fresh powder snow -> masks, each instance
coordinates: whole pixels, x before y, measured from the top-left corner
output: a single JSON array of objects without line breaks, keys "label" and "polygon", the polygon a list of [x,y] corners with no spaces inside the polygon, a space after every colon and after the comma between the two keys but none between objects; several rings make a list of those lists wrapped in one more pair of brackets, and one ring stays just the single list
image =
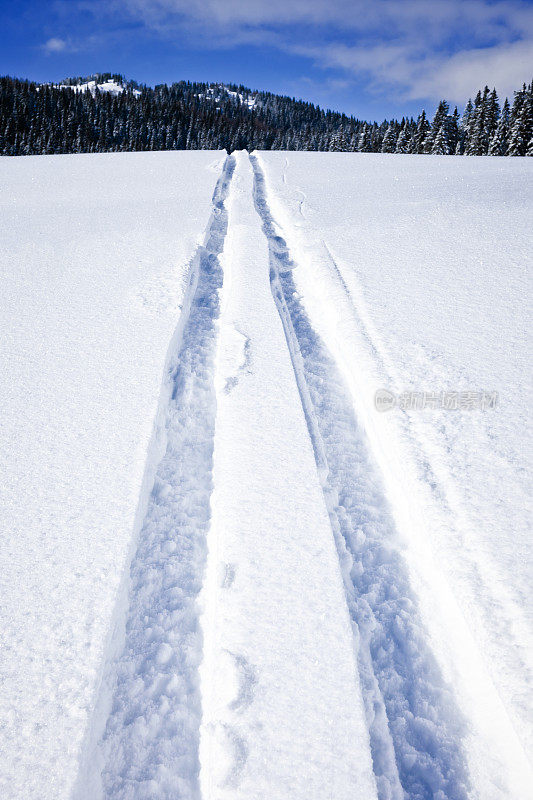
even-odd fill
[{"label": "fresh powder snow", "polygon": [[527,338],[533,162],[527,159],[466,159],[334,153],[186,152],[3,158],[0,326],[3,366],[0,448],[1,537],[0,784],[2,798],[38,800],[526,800],[533,797],[531,570],[527,476],[531,461]]}]

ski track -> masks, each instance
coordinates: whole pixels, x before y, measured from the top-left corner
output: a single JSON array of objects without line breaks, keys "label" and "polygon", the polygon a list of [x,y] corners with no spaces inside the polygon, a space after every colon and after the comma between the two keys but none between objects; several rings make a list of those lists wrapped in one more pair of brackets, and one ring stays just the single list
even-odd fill
[{"label": "ski track", "polygon": [[[229,224],[225,203],[235,167],[235,157],[228,156],[213,197],[213,211],[205,246],[198,251],[197,282],[172,376],[173,390],[167,413],[167,448],[157,472],[144,524],[130,570],[130,591],[123,651],[111,667],[115,676],[112,706],[100,747],[103,796],[109,800],[138,800],[144,798],[201,800],[199,743],[202,707],[199,665],[203,656],[200,591],[205,584],[216,410],[214,371],[223,272],[220,260]],[[469,730],[431,651],[405,562],[399,550],[397,533],[378,470],[371,457],[366,437],[355,416],[353,400],[335,361],[315,330],[296,289],[291,271],[297,267],[270,211],[263,172],[256,156],[250,156],[254,177],[253,199],[268,244],[272,295],[282,322],[340,564],[351,622],[379,800],[467,800],[471,787],[463,741]],[[258,673],[245,655],[226,648],[224,656],[235,675],[237,691],[227,708],[237,716],[253,705]],[[237,726],[221,722],[218,733],[233,756],[220,787],[236,788],[249,756],[249,745]],[[252,366],[251,338],[235,328],[242,341],[242,362],[222,388],[229,395]],[[218,586],[228,590],[234,583],[237,564],[225,562]],[[323,241],[330,265],[346,294],[354,303],[339,266]],[[384,366],[381,352],[370,339],[375,358]]]},{"label": "ski track", "polygon": [[103,777],[104,797],[116,800],[133,800],[139,798],[199,798],[198,744],[201,708],[198,668],[203,651],[199,618],[198,596],[201,589],[206,558],[206,535],[210,520],[213,444],[216,405],[213,380],[219,298],[223,275],[219,260],[227,230],[227,215],[224,204],[235,165],[234,157],[228,156],[213,197],[213,211],[205,245],[198,253],[197,284],[183,333],[177,366],[172,374],[173,390],[167,414],[167,449],[158,468],[149,505],[130,572],[130,591],[124,648],[116,664],[116,682],[111,709],[101,747],[104,762]]},{"label": "ski track", "polygon": [[[419,454],[419,460],[413,452],[410,461],[417,465],[417,472],[421,485],[427,488],[446,516],[449,540],[455,540],[454,559],[450,565],[455,573],[464,576],[462,584],[457,590],[461,595],[461,606],[469,608],[472,615],[480,615],[476,630],[484,632],[479,646],[483,650],[491,650],[496,653],[498,662],[505,665],[511,652],[514,663],[520,665],[520,671],[529,685],[533,682],[533,677],[529,655],[532,651],[530,631],[518,601],[513,595],[513,588],[502,580],[493,564],[480,561],[476,545],[472,545],[470,537],[461,532],[470,528],[456,488],[441,470],[437,473],[431,464],[440,464],[426,426],[411,412],[405,410],[398,424],[402,428],[404,441],[411,442],[415,452]],[[353,311],[353,319],[366,343],[383,378],[381,383],[392,386],[400,394],[401,384],[395,370],[365,312],[358,304],[346,281],[341,268],[325,241],[321,241],[327,260]],[[475,586],[475,596],[483,600],[476,605],[474,595],[468,595],[463,587]],[[501,693],[504,697],[507,693],[505,685],[501,687]],[[512,694],[508,702],[513,706],[516,702]],[[498,676],[491,674],[492,678],[498,686]],[[506,624],[506,620],[514,620],[511,628]],[[451,452],[451,445],[447,443],[447,451]],[[520,719],[520,709],[516,715]],[[441,432],[445,435],[442,425]]]},{"label": "ski track", "polygon": [[396,531],[378,474],[369,457],[366,440],[355,419],[352,402],[335,363],[314,330],[297,294],[291,272],[295,266],[284,240],[278,233],[268,205],[263,173],[256,157],[251,155],[255,178],[254,199],[269,245],[272,292],[283,323],[305,413],[337,547],[355,636],[359,639],[358,653],[360,676],[370,734],[373,761],[380,800],[408,798],[412,800],[466,800],[470,784],[462,742],[467,726],[426,642],[426,635],[418,611],[416,598],[410,589],[406,565],[395,547]]},{"label": "ski track", "polygon": [[[313,451],[286,340],[270,287],[268,242],[253,202],[253,169],[247,154],[239,153],[228,206],[229,229],[224,252],[224,280],[216,377],[218,411],[215,435],[213,513],[205,588],[204,661],[200,670],[204,705],[200,742],[201,786],[204,798],[278,799],[377,798],[365,717],[358,678],[352,631],[338,561]],[[240,376],[228,394],[228,376]]]}]

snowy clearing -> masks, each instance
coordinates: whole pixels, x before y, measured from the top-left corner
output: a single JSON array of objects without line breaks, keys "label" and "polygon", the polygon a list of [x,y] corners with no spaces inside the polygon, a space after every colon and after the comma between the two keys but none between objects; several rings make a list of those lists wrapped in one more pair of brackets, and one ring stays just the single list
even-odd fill
[{"label": "snowy clearing", "polygon": [[[533,161],[525,159],[466,159],[348,154],[179,152],[3,159],[1,341],[4,371],[0,436],[1,602],[0,787],[4,798],[103,800],[511,800],[533,798],[531,559],[529,539],[528,339]],[[395,406],[383,413],[373,403],[377,390]]]}]

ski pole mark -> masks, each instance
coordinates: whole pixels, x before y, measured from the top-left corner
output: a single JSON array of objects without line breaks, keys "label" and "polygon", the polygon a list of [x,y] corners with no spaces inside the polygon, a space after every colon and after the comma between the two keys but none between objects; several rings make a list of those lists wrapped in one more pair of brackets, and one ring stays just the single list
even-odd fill
[{"label": "ski pole mark", "polygon": [[239,357],[240,363],[235,373],[227,377],[223,390],[225,394],[228,394],[238,385],[240,377],[243,373],[251,374],[252,370],[252,364],[251,341],[250,337],[243,333],[234,325],[234,332],[239,336]]},{"label": "ski pole mark", "polygon": [[226,563],[221,565],[223,569],[223,573],[220,585],[222,588],[227,589],[231,588],[235,580],[236,574],[236,566],[230,563]]},{"label": "ski pole mark", "polygon": [[236,698],[230,703],[229,708],[233,711],[240,713],[250,706],[253,701],[257,677],[256,671],[245,656],[238,654],[230,653],[234,661],[239,678],[239,689]]},{"label": "ski pole mark", "polygon": [[225,724],[222,726],[233,753],[232,760],[232,764],[225,779],[221,785],[228,788],[236,788],[239,784],[242,773],[248,760],[249,750],[246,739],[240,734],[237,727],[229,724]]}]

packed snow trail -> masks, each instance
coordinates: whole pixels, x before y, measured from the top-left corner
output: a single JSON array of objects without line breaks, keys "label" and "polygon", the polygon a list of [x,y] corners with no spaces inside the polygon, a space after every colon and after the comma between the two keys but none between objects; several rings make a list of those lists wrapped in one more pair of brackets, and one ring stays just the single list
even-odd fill
[{"label": "packed snow trail", "polygon": [[253,173],[247,154],[239,153],[228,205],[229,227],[224,254],[224,281],[216,377],[217,407],[214,460],[214,483],[207,577],[203,592],[204,662],[201,669],[203,714],[200,755],[203,800],[372,800],[376,795],[366,722],[359,686],[353,636],[336,552],[306,423],[283,330],[270,289],[268,246],[253,204]]},{"label": "packed snow trail", "polygon": [[283,323],[316,455],[318,471],[323,478],[324,493],[338,549],[351,616],[359,634],[359,667],[367,714],[379,798],[428,800],[435,797],[466,800],[469,781],[462,741],[466,728],[450,688],[445,684],[426,640],[427,636],[419,616],[416,598],[410,588],[407,570],[398,551],[396,530],[377,471],[370,457],[365,436],[355,420],[352,401],[336,365],[312,326],[296,291],[292,275],[294,264],[283,238],[278,233],[268,205],[263,173],[256,157],[252,156],[255,175],[255,200],[270,247],[270,273],[272,289]]},{"label": "packed snow trail", "polygon": [[[174,386],[167,418],[167,451],[158,468],[149,505],[130,572],[130,604],[127,614],[124,650],[111,668],[109,679],[115,680],[111,710],[101,744],[103,790],[105,797],[121,800],[137,798],[198,798],[198,736],[201,713],[198,668],[202,653],[198,598],[205,568],[207,530],[209,525],[214,423],[216,410],[213,375],[222,270],[219,261],[227,228],[227,214],[224,206],[234,167],[234,157],[228,157],[215,191],[212,216],[205,246],[199,249],[191,287],[192,301],[183,331],[173,380]],[[85,796],[97,796],[95,786]]]}]

